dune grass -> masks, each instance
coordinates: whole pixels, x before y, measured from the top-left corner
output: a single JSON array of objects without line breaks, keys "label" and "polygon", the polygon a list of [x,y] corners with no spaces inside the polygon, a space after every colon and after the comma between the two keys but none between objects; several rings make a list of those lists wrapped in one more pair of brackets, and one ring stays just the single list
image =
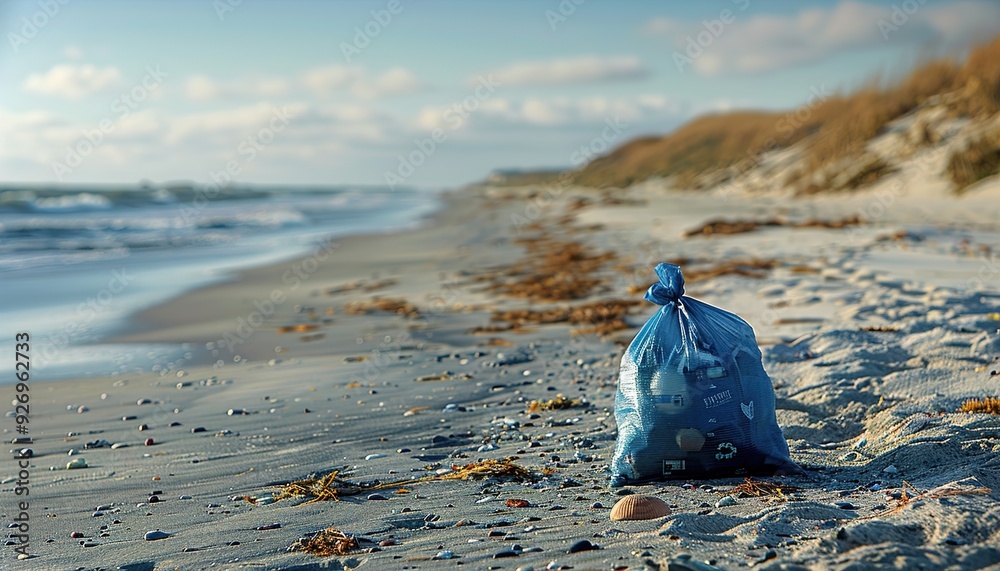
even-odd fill
[{"label": "dune grass", "polygon": [[[675,184],[682,188],[697,188],[697,178],[722,168],[737,166],[741,169],[752,167],[763,153],[792,145],[808,138],[805,175],[817,172],[840,160],[861,154],[869,140],[883,131],[888,123],[912,111],[931,98],[938,97],[955,116],[981,118],[1000,112],[1000,40],[1000,35],[990,42],[972,49],[963,63],[953,59],[928,60],[897,81],[872,80],[853,92],[815,98],[808,105],[786,113],[739,111],[698,117],[664,137],[645,137],[633,140],[590,162],[574,175],[574,183],[597,188],[622,187],[653,177],[674,177]],[[848,186],[869,184],[876,177],[865,176]],[[864,175],[880,175],[879,169],[869,170]],[[821,186],[813,191],[838,190]]]}]

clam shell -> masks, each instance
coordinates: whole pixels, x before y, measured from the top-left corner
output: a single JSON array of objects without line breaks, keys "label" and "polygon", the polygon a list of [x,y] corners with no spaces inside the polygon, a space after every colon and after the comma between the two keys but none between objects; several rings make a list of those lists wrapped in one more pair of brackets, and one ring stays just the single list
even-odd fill
[{"label": "clam shell", "polygon": [[665,502],[657,497],[633,494],[626,496],[619,500],[613,507],[610,513],[610,521],[631,520],[644,520],[660,518],[670,514],[671,510]]}]

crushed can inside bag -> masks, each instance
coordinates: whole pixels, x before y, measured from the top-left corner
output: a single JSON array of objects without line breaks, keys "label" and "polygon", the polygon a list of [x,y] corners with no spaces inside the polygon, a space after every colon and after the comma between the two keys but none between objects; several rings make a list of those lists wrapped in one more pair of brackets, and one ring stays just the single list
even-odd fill
[{"label": "crushed can inside bag", "polygon": [[800,468],[789,458],[788,446],[776,421],[774,389],[761,361],[761,355],[751,326],[735,314],[684,295],[684,283],[680,266],[662,263],[655,268],[659,280],[646,291],[645,299],[662,306],[637,334],[622,357],[615,406],[618,434],[611,470],[611,485],[616,487],[640,481],[664,478],[699,478],[802,473]]}]

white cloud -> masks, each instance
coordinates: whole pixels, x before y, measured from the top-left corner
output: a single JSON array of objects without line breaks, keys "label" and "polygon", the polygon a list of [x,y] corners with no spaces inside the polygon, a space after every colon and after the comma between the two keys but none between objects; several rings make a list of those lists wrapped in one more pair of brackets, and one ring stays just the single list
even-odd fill
[{"label": "white cloud", "polygon": [[[667,38],[678,53],[686,57],[692,56],[686,50],[693,44],[692,53],[701,48],[702,53],[693,57],[690,65],[697,72],[705,75],[764,72],[822,60],[847,50],[897,43],[916,44],[932,43],[947,48],[963,47],[993,36],[1000,21],[1000,4],[978,0],[967,0],[940,5],[921,5],[914,13],[907,15],[900,10],[893,20],[894,8],[849,0],[844,0],[831,9],[809,8],[789,16],[769,15],[748,16],[733,9],[735,21],[724,26],[716,38],[701,22],[687,22],[666,18],[656,18],[645,26],[647,32]],[[698,43],[698,33],[711,40]]]},{"label": "white cloud", "polygon": [[68,46],[64,49],[63,54],[68,58],[77,60],[83,58],[83,53],[81,49],[76,46]]},{"label": "white cloud", "polygon": [[388,96],[412,92],[421,88],[421,83],[413,73],[403,68],[393,68],[380,75],[369,75],[362,67],[333,65],[309,70],[295,76],[285,77],[252,77],[226,82],[218,81],[204,75],[190,76],[185,83],[185,94],[189,100],[208,101],[242,98],[267,98],[287,95],[302,88],[324,97],[345,93],[362,100],[371,100]]},{"label": "white cloud", "polygon": [[512,101],[505,98],[493,98],[483,101],[478,108],[467,113],[467,119],[460,122],[455,118],[462,116],[455,105],[425,107],[418,113],[414,123],[415,128],[427,131],[435,129],[453,130],[470,125],[481,125],[509,127],[577,127],[583,125],[598,124],[608,119],[620,119],[624,121],[643,121],[675,116],[682,111],[680,106],[657,94],[643,94],[635,97],[623,98],[611,98],[601,96],[577,99],[561,97],[553,98],[531,98],[521,101]]},{"label": "white cloud", "polygon": [[204,75],[196,75],[188,78],[185,83],[184,90],[188,99],[196,101],[209,101],[227,98],[244,97],[265,98],[285,95],[292,91],[292,83],[283,78],[252,78],[230,83],[220,82]]},{"label": "white cloud", "polygon": [[[559,59],[543,61],[532,61],[515,63],[492,74],[501,84],[510,86],[525,85],[560,85],[641,79],[649,75],[648,70],[635,56],[605,58],[593,57],[582,57],[570,59]],[[469,83],[475,83],[479,79],[473,78]]]},{"label": "white cloud", "polygon": [[393,68],[378,76],[370,76],[361,67],[333,65],[307,71],[302,78],[302,83],[319,95],[329,96],[339,92],[347,92],[360,99],[375,99],[381,97],[413,92],[421,87],[421,83],[413,73],[403,68]]},{"label": "white cloud", "polygon": [[26,91],[46,95],[76,99],[114,87],[121,83],[121,75],[118,69],[113,66],[98,68],[89,64],[80,66],[67,64],[61,64],[55,66],[43,74],[31,74],[25,81],[23,86]]}]

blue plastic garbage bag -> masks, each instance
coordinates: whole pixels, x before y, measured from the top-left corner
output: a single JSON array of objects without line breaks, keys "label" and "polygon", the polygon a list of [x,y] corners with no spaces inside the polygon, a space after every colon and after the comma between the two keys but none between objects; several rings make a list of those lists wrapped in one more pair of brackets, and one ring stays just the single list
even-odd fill
[{"label": "blue plastic garbage bag", "polygon": [[684,283],[680,266],[662,263],[654,268],[660,281],[651,285],[644,299],[662,306],[640,330],[622,357],[615,406],[618,433],[614,457],[611,464],[612,486],[659,478],[693,478],[800,473],[801,469],[790,459],[788,447],[776,420],[774,390],[761,362],[761,355],[751,326],[737,315],[684,295]]}]

